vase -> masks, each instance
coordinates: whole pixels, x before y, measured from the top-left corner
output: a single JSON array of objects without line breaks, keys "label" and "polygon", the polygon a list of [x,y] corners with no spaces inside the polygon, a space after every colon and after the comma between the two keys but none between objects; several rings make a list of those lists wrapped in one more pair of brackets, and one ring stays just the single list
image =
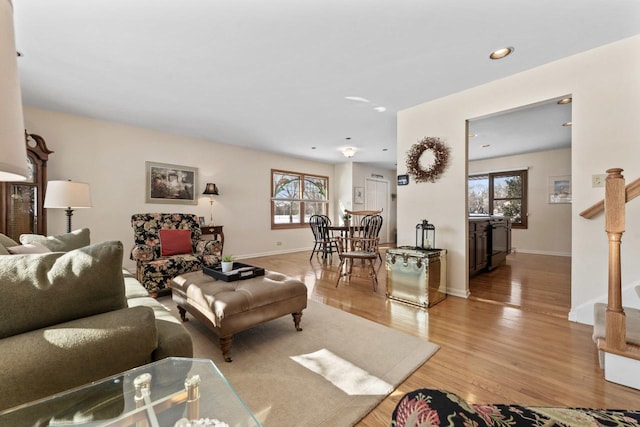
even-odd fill
[{"label": "vase", "polygon": [[229,271],[233,270],[233,261],[227,262],[223,262],[225,261],[221,262],[221,269],[223,273],[229,272]]}]

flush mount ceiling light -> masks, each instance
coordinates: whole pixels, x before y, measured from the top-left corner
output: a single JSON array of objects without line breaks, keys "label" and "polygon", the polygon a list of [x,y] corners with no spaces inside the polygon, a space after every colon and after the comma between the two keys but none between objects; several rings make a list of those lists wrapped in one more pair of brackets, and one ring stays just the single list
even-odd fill
[{"label": "flush mount ceiling light", "polygon": [[473,138],[477,136],[477,134],[473,133],[469,133],[468,136],[468,138]]},{"label": "flush mount ceiling light", "polygon": [[566,98],[563,98],[556,103],[562,105],[572,103],[572,98],[570,97]]},{"label": "flush mount ceiling light", "polygon": [[380,112],[384,112],[386,111],[386,107],[381,106],[377,106],[373,108],[375,111]]},{"label": "flush mount ceiling light", "polygon": [[495,60],[504,58],[512,53],[515,49],[512,47],[505,47],[494,51],[489,55],[490,59]]},{"label": "flush mount ceiling light", "polygon": [[356,149],[352,147],[347,147],[342,150],[343,155],[347,158],[351,158],[355,155],[356,151]]}]

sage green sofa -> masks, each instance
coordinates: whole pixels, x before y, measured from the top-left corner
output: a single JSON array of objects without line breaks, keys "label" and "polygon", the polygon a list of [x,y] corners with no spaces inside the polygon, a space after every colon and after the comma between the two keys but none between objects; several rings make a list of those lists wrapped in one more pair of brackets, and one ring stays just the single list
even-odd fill
[{"label": "sage green sofa", "polygon": [[[72,246],[88,243],[88,229],[85,238],[78,240],[79,232],[69,236],[58,236],[42,243],[43,236],[33,238],[40,243],[29,242],[29,238],[21,238],[22,245],[0,234],[0,291],[3,297],[3,305],[0,316],[0,383],[5,392],[0,393],[0,411],[109,376],[168,356],[193,357],[192,338],[178,319],[172,316],[161,304],[151,297],[134,276],[122,268],[123,246],[121,242],[113,241],[84,246],[64,252],[24,253],[54,241],[54,246],[67,238],[75,239]],[[62,245],[57,250],[70,249]]]}]

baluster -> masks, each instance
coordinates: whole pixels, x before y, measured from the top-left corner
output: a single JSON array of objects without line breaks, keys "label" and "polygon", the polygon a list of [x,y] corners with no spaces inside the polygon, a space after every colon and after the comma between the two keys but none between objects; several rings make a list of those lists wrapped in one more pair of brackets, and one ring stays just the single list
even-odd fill
[{"label": "baluster", "polygon": [[622,235],[625,230],[625,181],[620,168],[607,169],[608,174],[605,184],[605,213],[606,217],[605,230],[608,236],[609,244],[608,302],[605,320],[606,332],[606,346],[614,349],[623,350],[626,346],[626,319],[621,299],[621,273],[620,248]]}]

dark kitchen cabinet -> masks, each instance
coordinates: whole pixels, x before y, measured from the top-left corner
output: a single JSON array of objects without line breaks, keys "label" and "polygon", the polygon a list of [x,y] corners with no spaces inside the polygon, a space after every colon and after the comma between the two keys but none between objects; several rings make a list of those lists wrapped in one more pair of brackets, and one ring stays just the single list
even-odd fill
[{"label": "dark kitchen cabinet", "polygon": [[469,219],[469,275],[472,276],[486,269],[488,263],[489,245],[489,218],[484,219]]},{"label": "dark kitchen cabinet", "polygon": [[491,217],[469,218],[469,231],[468,242],[469,252],[468,256],[469,262],[469,278],[481,272],[494,269],[503,264],[506,260],[507,255],[511,253],[511,224],[509,218],[503,217],[493,216]]}]

